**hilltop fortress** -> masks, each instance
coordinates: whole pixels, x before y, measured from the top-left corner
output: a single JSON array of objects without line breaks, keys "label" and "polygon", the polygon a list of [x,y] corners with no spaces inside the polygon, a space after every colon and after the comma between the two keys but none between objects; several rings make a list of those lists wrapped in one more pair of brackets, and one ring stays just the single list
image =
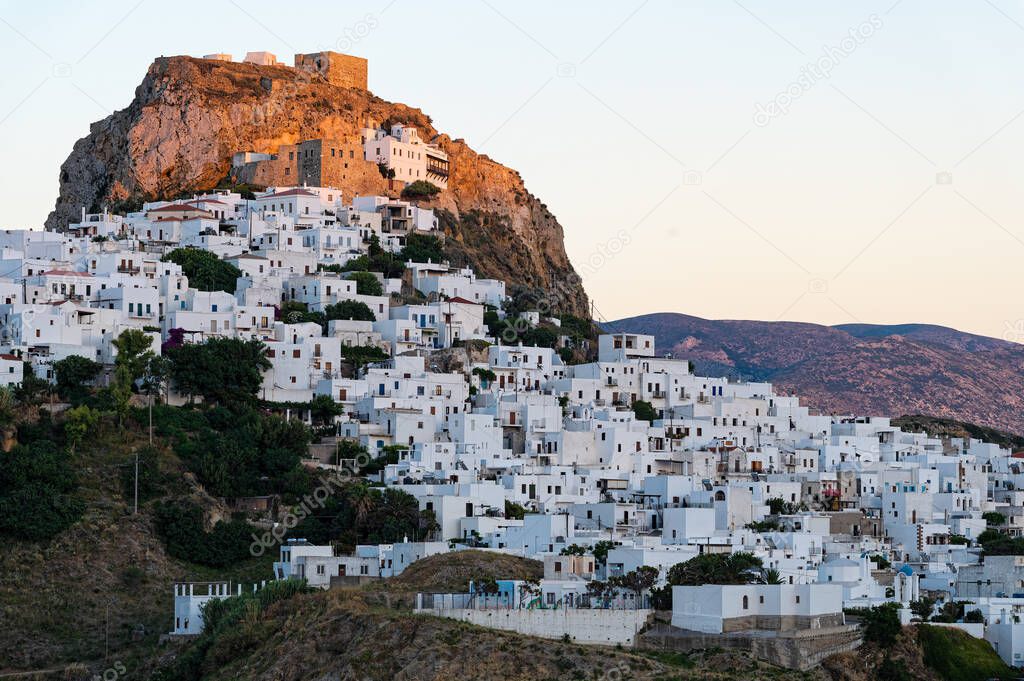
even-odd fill
[{"label": "hilltop fortress", "polygon": [[[354,88],[368,90],[368,63],[366,59],[330,51],[294,55],[294,68],[300,70],[317,74],[329,83],[341,87]],[[286,66],[272,53],[263,51],[247,52],[243,62],[262,66]],[[204,55],[204,59],[229,62],[233,61],[231,54],[217,53]]]}]

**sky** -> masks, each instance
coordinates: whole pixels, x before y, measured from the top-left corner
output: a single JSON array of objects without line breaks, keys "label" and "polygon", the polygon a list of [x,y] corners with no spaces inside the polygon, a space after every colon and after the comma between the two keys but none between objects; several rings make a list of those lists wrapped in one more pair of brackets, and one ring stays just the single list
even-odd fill
[{"label": "sky", "polygon": [[127,105],[154,56],[268,50],[289,64],[294,53],[331,49],[368,58],[370,87],[377,96],[419,107],[431,116],[436,127],[517,171],[565,227],[566,247],[602,320],[670,310],[711,318],[787,320],[821,323],[933,323],[1024,342],[1024,232],[1020,205],[1024,124],[1024,3],[1019,0],[790,0],[647,0],[536,2],[532,0],[309,2],[294,4],[256,0],[45,2],[0,2],[0,134],[3,140],[0,186],[8,199],[0,227],[40,227],[57,197],[59,166],[92,123]]}]

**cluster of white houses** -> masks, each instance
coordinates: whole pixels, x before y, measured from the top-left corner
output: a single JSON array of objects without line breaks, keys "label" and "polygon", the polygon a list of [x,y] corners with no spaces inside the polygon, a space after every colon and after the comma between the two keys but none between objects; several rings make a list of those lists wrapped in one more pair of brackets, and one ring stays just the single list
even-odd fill
[{"label": "cluster of white houses", "polygon": [[[817,415],[767,384],[696,376],[686,360],[659,357],[652,336],[617,332],[600,336],[595,361],[566,365],[555,348],[510,345],[490,335],[483,318],[489,305],[501,313],[506,285],[442,263],[406,263],[405,279],[378,277],[383,296],[359,294],[357,282],[320,266],[341,265],[366,253],[371,240],[396,253],[411,233],[435,233],[438,221],[432,210],[386,196],[346,197],[331,187],[271,187],[249,199],[224,190],[172,202],[154,202],[126,215],[86,214],[61,232],[0,231],[0,383],[16,384],[27,370],[52,380],[52,362],[77,354],[109,365],[116,352],[111,342],[126,328],[150,332],[155,352],[173,332],[192,343],[215,337],[258,339],[267,344],[270,363],[259,397],[270,402],[305,402],[324,394],[343,405],[337,432],[377,454],[397,444],[402,453],[379,476],[380,483],[405,491],[434,514],[439,528],[431,541],[360,547],[350,556],[294,538],[282,545],[275,578],[299,577],[325,589],[340,578],[387,578],[422,557],[471,546],[544,560],[545,579],[529,587],[530,601],[512,595],[525,586],[509,582],[499,586],[518,607],[542,609],[579,605],[589,583],[654,565],[663,581],[672,566],[706,553],[753,552],[782,584],[675,588],[673,625],[700,632],[840,626],[843,607],[865,607],[893,601],[906,605],[927,593],[981,612],[984,635],[1010,664],[1021,665],[1024,652],[1024,557],[985,557],[974,542],[987,525],[982,513],[996,511],[1008,518],[1002,530],[1018,536],[1024,526],[1024,459],[992,443],[904,432],[887,418]],[[202,292],[164,254],[184,246],[210,251],[242,271],[233,291]],[[341,301],[360,301],[372,310],[374,321],[333,320],[326,326],[281,320],[280,308],[292,300],[316,312]],[[484,353],[452,373],[439,370],[432,354],[473,339],[490,342]],[[379,346],[391,359],[343,373],[344,346]],[[194,589],[178,588],[177,633],[194,633],[200,625]],[[652,422],[637,419],[631,405],[647,401],[656,415]],[[523,518],[506,517],[507,502],[525,508]],[[611,541],[606,557],[593,558],[593,546]],[[214,586],[204,598],[228,593]]]}]

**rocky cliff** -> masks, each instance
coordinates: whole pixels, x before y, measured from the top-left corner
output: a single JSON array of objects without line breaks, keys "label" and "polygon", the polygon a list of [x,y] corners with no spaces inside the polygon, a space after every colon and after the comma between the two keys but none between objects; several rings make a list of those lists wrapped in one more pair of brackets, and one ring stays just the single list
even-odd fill
[{"label": "rocky cliff", "polygon": [[[525,288],[546,293],[551,309],[587,316],[587,297],[563,247],[563,229],[541,201],[527,191],[519,173],[471,150],[464,142],[439,133],[422,111],[402,104],[387,102],[365,90],[335,86],[316,76],[284,66],[260,66],[179,56],[155,59],[129,106],[92,125],[89,135],[78,141],[60,171],[60,194],[45,226],[50,229],[62,229],[85,209],[124,205],[143,199],[172,198],[186,192],[213,188],[230,176],[232,153],[247,150],[271,154],[281,145],[313,138],[350,139],[358,136],[367,119],[416,125],[424,139],[434,139],[449,155],[452,173],[448,189],[430,203],[442,213],[452,252],[473,265],[482,276],[498,277]],[[386,184],[373,163],[356,160],[367,168],[357,168],[341,188],[347,197],[359,193],[388,193]]]}]

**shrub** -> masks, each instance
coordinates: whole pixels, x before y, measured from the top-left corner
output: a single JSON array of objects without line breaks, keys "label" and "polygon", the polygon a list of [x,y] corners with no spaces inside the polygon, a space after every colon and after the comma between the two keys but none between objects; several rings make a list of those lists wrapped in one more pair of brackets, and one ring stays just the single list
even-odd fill
[{"label": "shrub", "polygon": [[102,365],[87,358],[77,355],[71,355],[54,363],[53,367],[58,393],[68,401],[77,402],[84,398],[89,392],[89,383],[93,381],[102,369]]},{"label": "shrub", "polygon": [[880,554],[875,554],[870,557],[870,560],[876,563],[877,569],[881,570],[885,570],[891,567],[891,562],[884,556]]},{"label": "shrub", "polygon": [[637,419],[645,421],[652,422],[657,418],[657,413],[651,403],[643,400],[636,400],[633,404],[632,408]]},{"label": "shrub", "polygon": [[748,584],[757,582],[761,574],[762,560],[747,551],[728,554],[702,554],[684,562],[673,565],[668,572],[667,581],[669,585],[682,585],[697,586],[707,584]]},{"label": "shrub", "polygon": [[424,234],[411,233],[406,238],[406,243],[400,254],[402,261],[410,261],[424,263],[428,261],[438,263],[446,259],[441,240],[435,236]]},{"label": "shrub", "polygon": [[230,293],[236,292],[237,278],[242,275],[241,271],[212,252],[194,248],[179,248],[164,256],[162,260],[180,265],[184,274],[189,280],[189,285],[202,291],[224,291]]},{"label": "shrub", "polygon": [[894,645],[902,629],[898,615],[899,605],[895,603],[886,603],[881,605],[866,609],[858,612],[862,619],[862,627],[864,631],[864,640],[875,643],[884,648],[888,648]]},{"label": "shrub", "polygon": [[998,512],[990,511],[982,514],[982,517],[988,525],[995,525],[997,526],[1005,524],[1007,519],[1005,515]]},{"label": "shrub", "polygon": [[521,520],[525,517],[526,509],[518,503],[505,499],[504,517],[508,519],[516,519]]},{"label": "shrub", "polygon": [[342,357],[358,366],[362,366],[371,362],[379,362],[385,360],[389,357],[388,353],[377,347],[373,346],[342,346],[341,351]]},{"label": "shrub", "polygon": [[346,300],[327,306],[324,311],[325,319],[329,321],[339,319],[359,320],[372,322],[376,320],[375,315],[365,303],[358,301],[350,300]]},{"label": "shrub", "polygon": [[172,504],[159,504],[155,510],[155,528],[163,541],[169,555],[182,560],[212,567],[226,567],[250,557],[251,529],[248,524],[234,520],[217,522],[209,533],[204,530],[204,514],[201,508],[190,502],[179,502]]},{"label": "shrub", "polygon": [[0,535],[35,541],[49,540],[77,521],[84,510],[84,503],[72,495],[77,486],[68,456],[49,440],[38,440],[28,445],[15,446],[4,458],[4,464],[0,468]]},{"label": "shrub", "polygon": [[430,198],[440,193],[441,189],[432,183],[422,180],[417,180],[404,187],[401,193],[403,198],[411,199]]},{"label": "shrub", "polygon": [[[165,479],[159,468],[159,453],[154,447],[146,446],[139,449],[138,454],[138,496],[140,504],[159,496],[164,492],[164,485]],[[135,462],[133,457],[122,469],[122,485],[124,498],[130,502],[134,500],[135,488]]]},{"label": "shrub", "polygon": [[384,292],[382,285],[375,275],[367,271],[356,271],[348,274],[346,278],[356,281],[357,287],[357,293],[360,295],[375,296],[382,296]]}]

